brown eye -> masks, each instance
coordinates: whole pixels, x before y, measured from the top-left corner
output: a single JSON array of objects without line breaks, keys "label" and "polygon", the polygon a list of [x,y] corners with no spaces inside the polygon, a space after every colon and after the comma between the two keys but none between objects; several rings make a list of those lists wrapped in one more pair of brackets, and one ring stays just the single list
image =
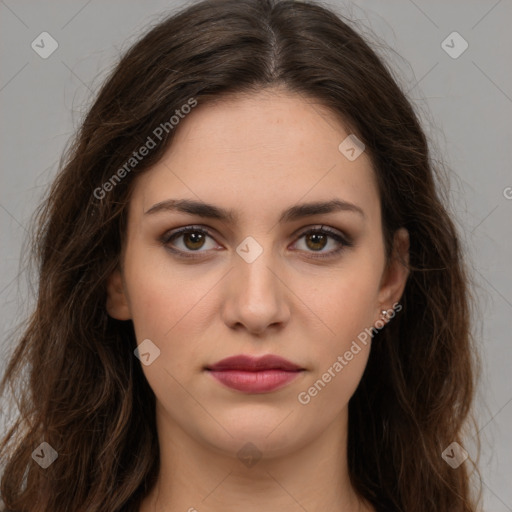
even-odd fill
[{"label": "brown eye", "polygon": [[194,250],[200,249],[204,244],[205,238],[205,234],[197,232],[193,231],[195,232],[191,232],[183,234],[183,242],[185,246],[189,249]]},{"label": "brown eye", "polygon": [[316,251],[323,249],[326,245],[328,241],[328,237],[324,234],[314,232],[306,235],[305,234],[307,242],[306,243],[309,248]]},{"label": "brown eye", "polygon": [[[214,249],[219,247],[214,242],[212,235],[206,230],[200,227],[188,226],[165,234],[160,238],[160,242],[164,245],[166,249],[179,256],[187,257],[204,256],[203,253],[207,253],[209,249]],[[210,246],[208,246],[208,239],[211,239]]]},{"label": "brown eye", "polygon": [[[345,236],[338,232],[322,226],[320,227],[313,228],[305,232],[299,237],[299,241],[303,239],[305,248],[297,247],[309,254],[314,258],[327,258],[335,256],[346,248],[353,246],[353,242]],[[331,241],[333,246],[332,250],[323,250],[329,246]]]}]

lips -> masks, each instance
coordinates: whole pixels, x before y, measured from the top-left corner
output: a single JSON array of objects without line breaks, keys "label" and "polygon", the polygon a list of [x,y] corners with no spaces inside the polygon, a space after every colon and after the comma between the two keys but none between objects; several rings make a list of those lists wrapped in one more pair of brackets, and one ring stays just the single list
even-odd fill
[{"label": "lips", "polygon": [[252,372],[266,370],[273,370],[296,371],[301,370],[302,368],[291,362],[278,356],[272,355],[268,355],[257,358],[243,355],[233,356],[222,360],[211,366],[207,367],[208,370],[215,371],[223,371],[236,370]]},{"label": "lips", "polygon": [[300,375],[305,369],[287,360],[275,355],[267,355],[259,358],[243,355],[226,358],[204,369],[218,381],[229,388],[248,393],[265,393],[277,390],[285,386]]}]

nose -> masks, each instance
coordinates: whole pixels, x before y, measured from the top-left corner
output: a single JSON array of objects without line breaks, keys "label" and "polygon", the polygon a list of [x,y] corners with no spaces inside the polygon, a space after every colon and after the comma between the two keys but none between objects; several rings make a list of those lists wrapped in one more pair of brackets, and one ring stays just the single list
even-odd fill
[{"label": "nose", "polygon": [[270,328],[277,329],[283,328],[290,318],[290,309],[288,301],[289,291],[277,264],[273,258],[270,250],[266,250],[254,261],[249,263],[237,255],[235,255],[233,270],[228,274],[222,310],[223,321],[232,329],[245,329],[252,334],[261,335]]}]

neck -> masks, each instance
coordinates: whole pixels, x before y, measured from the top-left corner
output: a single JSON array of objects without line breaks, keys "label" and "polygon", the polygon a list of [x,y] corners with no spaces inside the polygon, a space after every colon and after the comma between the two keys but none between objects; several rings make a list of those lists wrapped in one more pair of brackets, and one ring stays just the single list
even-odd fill
[{"label": "neck", "polygon": [[247,446],[243,456],[239,457],[235,454],[221,453],[213,447],[202,444],[181,429],[167,417],[157,414],[160,450],[160,469],[157,483],[143,502],[140,512],[172,512],[176,511],[201,512],[238,512],[242,503],[245,512],[259,512],[263,510],[286,512],[330,510],[340,512],[373,512],[373,508],[355,493],[349,478],[346,451],[346,439],[348,411],[344,410],[323,432],[319,432],[316,438],[291,452],[267,457],[255,449]]}]

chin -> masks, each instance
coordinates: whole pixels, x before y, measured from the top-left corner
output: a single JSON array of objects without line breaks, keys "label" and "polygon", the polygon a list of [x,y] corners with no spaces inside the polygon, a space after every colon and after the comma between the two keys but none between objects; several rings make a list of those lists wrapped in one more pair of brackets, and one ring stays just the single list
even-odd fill
[{"label": "chin", "polygon": [[256,411],[252,414],[246,413],[238,416],[235,410],[230,418],[218,416],[216,418],[226,430],[220,427],[209,429],[205,433],[206,441],[214,450],[231,455],[237,455],[241,449],[244,455],[243,448],[250,453],[254,451],[256,456],[259,451],[267,457],[278,457],[296,449],[308,441],[302,437],[307,437],[306,433],[302,436],[291,416],[285,419],[289,411],[283,414],[284,409],[281,409],[279,414],[269,415],[264,415]]}]

